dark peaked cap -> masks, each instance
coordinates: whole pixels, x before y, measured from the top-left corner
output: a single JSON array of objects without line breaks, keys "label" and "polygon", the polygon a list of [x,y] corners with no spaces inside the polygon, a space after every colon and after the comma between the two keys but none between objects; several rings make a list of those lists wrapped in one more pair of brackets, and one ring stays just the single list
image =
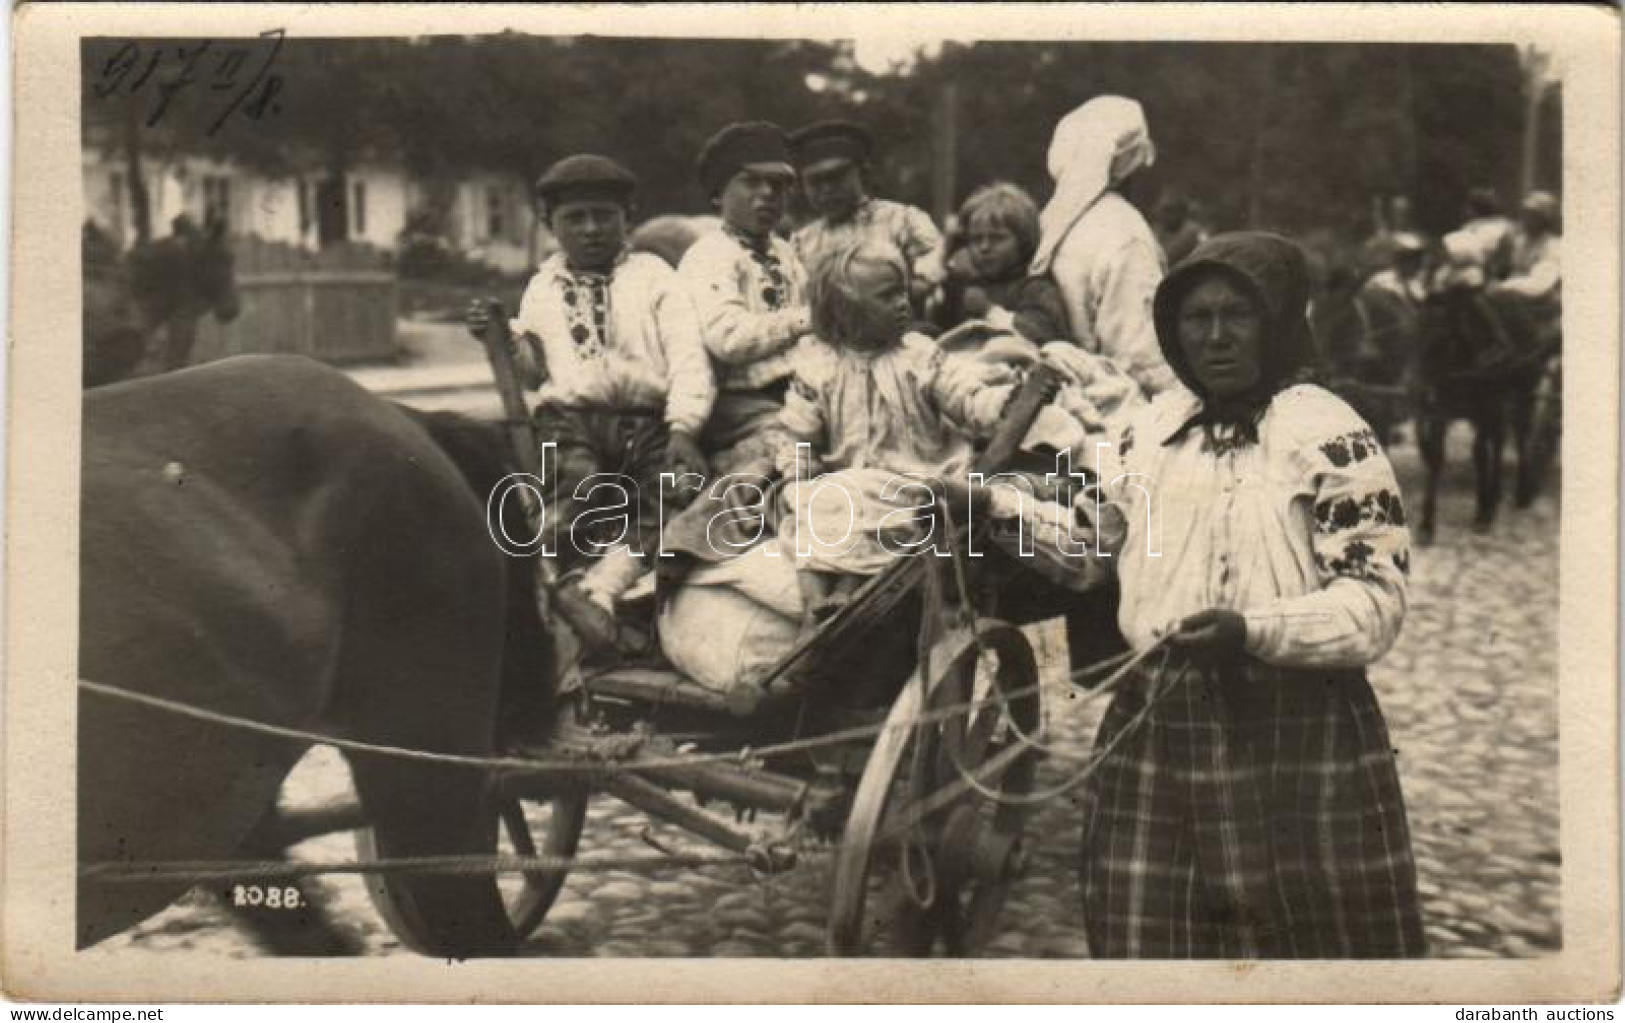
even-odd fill
[{"label": "dark peaked cap", "polygon": [[772,165],[793,177],[788,141],[782,129],[771,121],[735,122],[723,128],[703,146],[697,162],[698,178],[709,195],[716,195],[743,167],[759,165]]},{"label": "dark peaked cap", "polygon": [[610,158],[592,154],[578,154],[561,159],[550,167],[537,182],[536,190],[545,205],[551,209],[565,201],[598,200],[628,203],[636,189],[637,179],[628,169]]},{"label": "dark peaked cap", "polygon": [[860,164],[868,163],[871,159],[874,147],[873,137],[867,129],[856,123],[838,119],[815,122],[796,131],[790,137],[797,166],[804,168],[827,159],[845,159]]}]

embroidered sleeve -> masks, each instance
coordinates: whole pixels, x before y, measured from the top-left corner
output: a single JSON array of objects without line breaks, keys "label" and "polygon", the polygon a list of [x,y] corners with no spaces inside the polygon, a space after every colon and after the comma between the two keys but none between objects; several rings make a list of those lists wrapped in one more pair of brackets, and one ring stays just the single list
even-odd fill
[{"label": "embroidered sleeve", "polygon": [[1393,470],[1374,433],[1349,412],[1352,427],[1310,443],[1297,454],[1301,469],[1307,472],[1312,494],[1313,555],[1322,588],[1303,596],[1277,600],[1246,613],[1249,651],[1266,662],[1286,666],[1365,666],[1382,656],[1394,643],[1405,615],[1410,557],[1406,514]]},{"label": "embroidered sleeve", "polygon": [[753,286],[753,275],[742,269],[730,250],[713,248],[700,242],[684,257],[680,271],[687,284],[699,315],[705,346],[711,355],[724,365],[741,366],[784,352],[809,328],[809,311],[803,304],[756,312],[747,301],[743,289]]},{"label": "embroidered sleeve", "polygon": [[656,323],[668,368],[668,389],[665,414],[671,429],[697,436],[710,414],[715,396],[715,386],[711,365],[702,340],[698,316],[691,299],[670,270],[661,267],[656,293]]}]

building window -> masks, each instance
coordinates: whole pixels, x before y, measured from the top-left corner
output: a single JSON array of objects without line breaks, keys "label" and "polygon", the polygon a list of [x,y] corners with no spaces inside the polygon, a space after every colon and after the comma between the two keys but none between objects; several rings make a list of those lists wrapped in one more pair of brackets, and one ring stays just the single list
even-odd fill
[{"label": "building window", "polygon": [[499,186],[493,185],[486,188],[486,207],[485,238],[490,239],[501,239],[507,237],[506,192]]},{"label": "building window", "polygon": [[352,227],[351,234],[355,237],[364,237],[367,231],[366,208],[366,189],[365,182],[360,180],[354,180],[351,187],[351,213]]},{"label": "building window", "polygon": [[203,177],[203,215],[205,223],[216,221],[229,226],[231,222],[231,181],[228,177],[211,175]]}]

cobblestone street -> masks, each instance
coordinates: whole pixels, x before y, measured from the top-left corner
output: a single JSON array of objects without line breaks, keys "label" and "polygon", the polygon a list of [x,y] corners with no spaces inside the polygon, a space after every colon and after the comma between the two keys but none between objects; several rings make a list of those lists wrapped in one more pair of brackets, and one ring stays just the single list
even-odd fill
[{"label": "cobblestone street", "polygon": [[[1419,866],[1431,952],[1439,956],[1530,956],[1561,947],[1557,769],[1558,501],[1546,495],[1524,513],[1507,509],[1488,536],[1471,534],[1471,472],[1465,427],[1457,427],[1441,499],[1438,543],[1414,554],[1411,610],[1397,646],[1371,673],[1397,748]],[[739,867],[572,876],[543,928],[523,951],[538,956],[814,956],[823,954],[830,865],[823,857],[764,886]],[[1031,828],[1034,846],[1029,869],[1009,895],[993,955],[1027,957],[1086,957],[1076,871],[1080,821],[1075,794],[1043,806]],[[178,948],[235,958],[259,954],[208,900],[197,896],[102,946],[111,954]],[[1059,678],[1064,659],[1059,632],[1047,627],[1036,636],[1055,698],[1048,701],[1059,753],[1046,763],[1038,784],[1044,788],[1071,777],[1089,746],[1102,702],[1074,699]],[[353,876],[302,881],[306,896],[333,911],[370,955],[402,954]],[[581,848],[586,854],[647,854],[645,817],[607,798],[594,801]],[[329,750],[316,750],[296,771],[285,798],[296,801],[342,792],[346,782],[342,761]],[[353,853],[349,836],[338,835],[306,843],[295,851],[302,859],[348,859]],[[1412,506],[1420,499],[1421,476],[1414,446],[1402,445],[1392,454]],[[664,844],[693,847],[662,824],[651,833]]]}]

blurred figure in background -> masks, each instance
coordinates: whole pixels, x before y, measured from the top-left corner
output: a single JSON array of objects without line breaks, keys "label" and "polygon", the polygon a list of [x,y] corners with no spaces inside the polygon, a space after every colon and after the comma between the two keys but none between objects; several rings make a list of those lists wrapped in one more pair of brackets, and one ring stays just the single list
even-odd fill
[{"label": "blurred figure in background", "polygon": [[1504,278],[1510,270],[1511,252],[1516,224],[1503,214],[1499,197],[1495,189],[1490,187],[1476,187],[1469,191],[1466,202],[1467,219],[1460,230],[1482,251],[1486,274],[1491,281]]},{"label": "blurred figure in background", "polygon": [[1528,312],[1538,325],[1543,341],[1554,341],[1559,335],[1561,324],[1561,236],[1558,232],[1559,208],[1556,198],[1545,191],[1534,191],[1527,196],[1523,205],[1521,222],[1514,233],[1509,247],[1508,276],[1491,287],[1492,294],[1516,296],[1524,301]]},{"label": "blurred figure in background", "polygon": [[1392,296],[1413,312],[1419,309],[1427,294],[1425,267],[1427,254],[1427,244],[1420,234],[1406,231],[1395,233],[1391,242],[1393,254],[1390,265],[1372,276],[1361,288],[1362,294]]},{"label": "blurred figure in background", "polygon": [[1167,264],[1171,266],[1177,265],[1207,237],[1207,233],[1194,217],[1190,202],[1180,195],[1169,195],[1159,203],[1154,230]]}]

